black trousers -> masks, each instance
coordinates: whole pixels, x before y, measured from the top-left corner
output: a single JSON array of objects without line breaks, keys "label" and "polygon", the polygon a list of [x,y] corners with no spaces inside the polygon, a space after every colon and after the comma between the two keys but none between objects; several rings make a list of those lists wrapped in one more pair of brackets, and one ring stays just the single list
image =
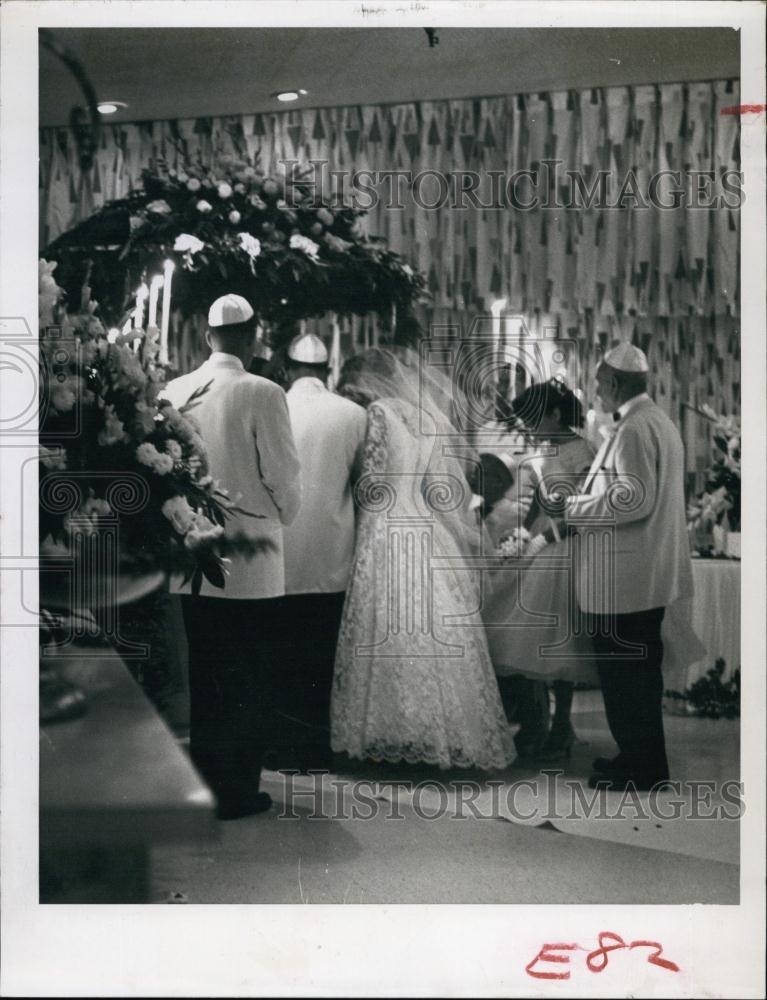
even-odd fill
[{"label": "black trousers", "polygon": [[189,648],[190,720],[190,751],[193,762],[221,804],[241,803],[253,797],[258,790],[263,756],[268,738],[269,709],[273,655],[273,630],[277,599],[252,600],[183,596],[182,607]]},{"label": "black trousers", "polygon": [[274,692],[275,724],[274,749],[283,760],[302,768],[323,767],[330,762],[330,704],[335,655],[345,596],[344,592],[287,595],[279,600],[276,618],[276,654],[278,669]]},{"label": "black trousers", "polygon": [[[662,711],[663,686],[662,671],[663,649],[661,629],[665,608],[656,608],[640,612],[611,615],[589,615],[589,621],[609,728],[618,747],[621,770],[631,777],[654,780],[668,778]],[[629,644],[642,649],[628,650]]]}]

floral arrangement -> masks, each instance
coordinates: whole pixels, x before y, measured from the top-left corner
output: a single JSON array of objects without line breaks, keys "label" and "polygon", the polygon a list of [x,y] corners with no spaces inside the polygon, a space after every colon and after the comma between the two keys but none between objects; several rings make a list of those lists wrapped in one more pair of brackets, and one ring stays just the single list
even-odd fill
[{"label": "floral arrangement", "polygon": [[[159,395],[164,383],[164,370],[157,362],[158,345],[151,333],[133,330],[121,336],[108,336],[86,291],[82,311],[67,315],[59,306],[62,293],[53,276],[56,264],[40,260],[40,339],[42,378],[40,437],[40,540],[69,545],[74,532],[99,533],[110,514],[119,513],[119,535],[123,569],[138,573],[158,570],[182,572],[197,593],[204,578],[217,587],[225,587],[225,556],[235,551],[254,555],[268,544],[242,535],[224,536],[226,520],[234,513],[247,515],[208,474],[204,446],[192,412],[206,386],[178,410]],[[128,503],[127,509],[113,510],[116,497]]]},{"label": "floral arrangement", "polygon": [[500,540],[496,550],[497,554],[505,560],[514,560],[522,558],[525,554],[531,539],[530,533],[523,527],[519,527],[514,529]]},{"label": "floral arrangement", "polygon": [[702,537],[713,530],[714,525],[727,525],[731,531],[740,531],[741,513],[741,437],[740,422],[738,418],[719,415],[707,404],[694,411],[712,423],[714,452],[713,461],[706,473],[705,490],[688,506],[688,526],[692,536]]},{"label": "floral arrangement", "polygon": [[714,667],[708,670],[705,676],[698,679],[682,693],[669,690],[665,693],[675,714],[685,714],[714,719],[723,718],[731,719],[740,717],[740,696],[741,682],[740,669],[736,669],[728,680],[723,680],[726,664],[723,658],[717,658]]},{"label": "floral arrangement", "polygon": [[144,273],[161,270],[166,258],[175,261],[173,304],[187,314],[204,312],[217,296],[232,291],[247,297],[260,320],[277,325],[332,311],[342,314],[377,312],[389,320],[394,306],[404,314],[422,294],[425,280],[379,239],[365,238],[358,222],[364,211],[318,203],[305,174],[296,170],[282,177],[267,176],[255,162],[222,155],[213,165],[189,164],[179,171],[163,164],[143,172],[141,186],[123,199],[114,201],[49,245],[44,256],[60,263],[59,279],[71,296],[82,284],[87,267],[93,291],[110,321],[118,323]]}]

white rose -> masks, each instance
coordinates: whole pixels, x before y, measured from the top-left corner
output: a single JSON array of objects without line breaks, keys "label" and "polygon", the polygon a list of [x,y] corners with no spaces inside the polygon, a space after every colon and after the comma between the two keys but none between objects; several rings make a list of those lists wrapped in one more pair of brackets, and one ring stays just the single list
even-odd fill
[{"label": "white rose", "polygon": [[40,460],[45,467],[51,470],[63,470],[67,468],[66,458],[66,454],[62,448],[51,449],[41,446],[40,451]]},{"label": "white rose", "polygon": [[195,516],[195,512],[184,496],[174,496],[165,502],[161,509],[164,516],[171,521],[175,530],[180,534],[184,535],[191,527],[194,522]]},{"label": "white rose", "polygon": [[234,225],[238,224],[240,222],[241,218],[240,212],[236,210],[232,210],[228,216],[229,221]]},{"label": "white rose", "polygon": [[76,396],[74,391],[66,384],[60,385],[56,384],[51,391],[50,401],[54,409],[60,413],[65,413],[72,410],[76,401]]},{"label": "white rose", "polygon": [[251,234],[246,232],[242,232],[238,234],[241,246],[242,249],[253,259],[257,258],[261,252],[261,244],[259,240]]},{"label": "white rose", "polygon": [[136,457],[139,462],[147,466],[160,476],[172,471],[174,463],[170,456],[159,453],[153,444],[146,442],[138,447],[136,451]]},{"label": "white rose", "polygon": [[203,213],[207,213],[211,211],[212,207],[210,203],[205,200],[199,200],[196,206],[197,210]]},{"label": "white rose", "polygon": [[223,182],[218,185],[217,191],[220,198],[224,199],[228,199],[232,194],[232,188],[227,182]]},{"label": "white rose", "polygon": [[201,513],[196,513],[192,524],[186,535],[184,542],[185,546],[191,550],[203,545],[209,544],[221,537],[224,533],[224,527],[214,524],[207,516]]},{"label": "white rose", "polygon": [[146,206],[147,211],[149,211],[158,214],[166,215],[171,213],[171,206],[163,199],[159,199],[151,202]]},{"label": "white rose", "polygon": [[182,233],[176,239],[174,245],[174,251],[191,253],[193,255],[201,250],[205,247],[205,243],[193,235]]},{"label": "white rose", "polygon": [[299,234],[295,234],[290,237],[290,248],[300,250],[308,256],[316,259],[319,249],[319,245],[310,239]]},{"label": "white rose", "polygon": [[187,185],[188,190],[194,192],[199,190],[201,186],[201,183],[199,179],[193,177],[188,180]]}]

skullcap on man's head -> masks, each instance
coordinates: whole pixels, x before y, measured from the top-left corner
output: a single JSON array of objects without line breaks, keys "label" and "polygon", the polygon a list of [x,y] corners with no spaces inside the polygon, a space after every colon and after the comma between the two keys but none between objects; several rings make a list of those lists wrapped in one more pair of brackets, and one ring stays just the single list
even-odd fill
[{"label": "skullcap on man's head", "polygon": [[627,342],[623,342],[609,350],[605,355],[603,360],[605,364],[618,371],[634,373],[648,373],[649,365],[645,353],[639,348]]},{"label": "skullcap on man's head", "polygon": [[305,333],[294,338],[289,345],[287,355],[290,360],[298,363],[314,365],[326,364],[328,360],[328,352],[322,340],[316,335],[312,333]]},{"label": "skullcap on man's head", "polygon": [[208,317],[208,327],[215,328],[225,326],[242,324],[253,318],[255,312],[248,301],[241,296],[231,293],[215,299],[209,310]]}]

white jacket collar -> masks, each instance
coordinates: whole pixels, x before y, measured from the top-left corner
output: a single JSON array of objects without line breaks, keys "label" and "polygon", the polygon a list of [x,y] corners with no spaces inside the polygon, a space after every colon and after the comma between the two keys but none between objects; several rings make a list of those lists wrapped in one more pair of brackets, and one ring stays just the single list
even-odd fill
[{"label": "white jacket collar", "polygon": [[618,409],[617,412],[619,416],[619,421],[623,420],[636,406],[645,401],[650,401],[650,396],[646,391],[624,402]]},{"label": "white jacket collar", "polygon": [[240,371],[245,371],[244,366],[241,360],[234,355],[218,351],[213,351],[210,355],[205,364],[215,367],[229,368]]},{"label": "white jacket collar", "polygon": [[325,392],[329,391],[320,379],[313,376],[306,376],[298,379],[294,382],[288,391],[290,393],[302,393]]}]

